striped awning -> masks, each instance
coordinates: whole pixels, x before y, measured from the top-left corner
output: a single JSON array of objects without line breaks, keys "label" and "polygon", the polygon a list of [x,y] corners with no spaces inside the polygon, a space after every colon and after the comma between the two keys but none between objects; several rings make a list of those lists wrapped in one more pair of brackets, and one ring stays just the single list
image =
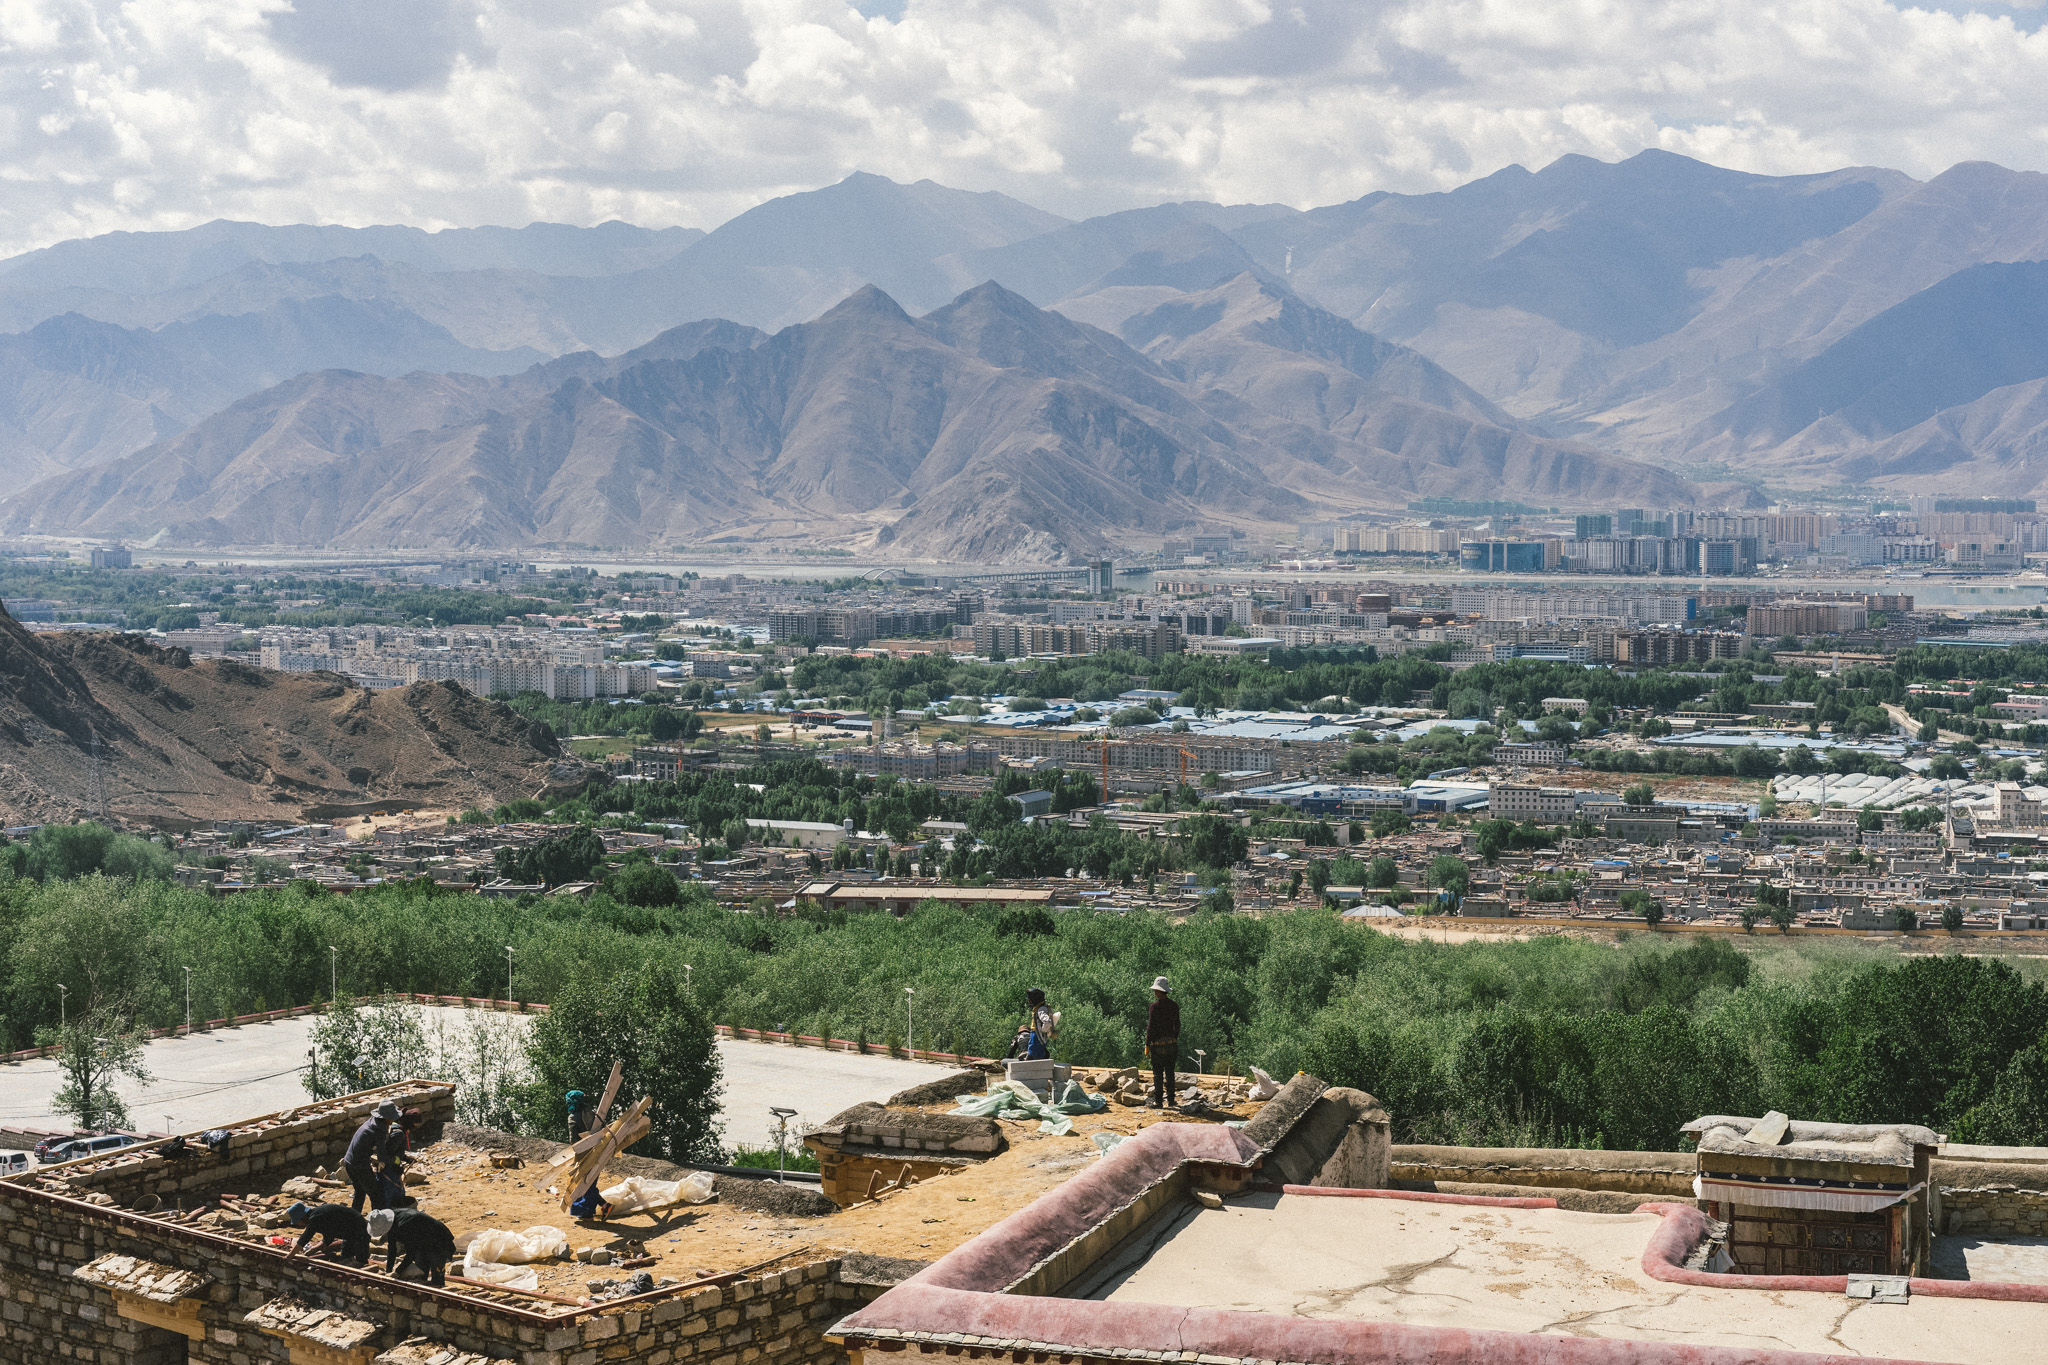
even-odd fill
[{"label": "striped awning", "polygon": [[1700,1175],[1693,1180],[1696,1197],[1747,1206],[1785,1208],[1846,1212],[1872,1212],[1891,1207],[1925,1188],[1924,1182],[1893,1188],[1847,1188],[1835,1185],[1791,1184]]}]

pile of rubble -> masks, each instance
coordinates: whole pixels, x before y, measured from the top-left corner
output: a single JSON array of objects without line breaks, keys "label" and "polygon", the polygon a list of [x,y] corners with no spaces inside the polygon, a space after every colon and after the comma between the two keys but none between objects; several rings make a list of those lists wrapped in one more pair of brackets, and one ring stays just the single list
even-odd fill
[{"label": "pile of rubble", "polygon": [[[1250,1099],[1253,1082],[1235,1077],[1206,1077],[1188,1073],[1176,1073],[1175,1102],[1183,1113],[1196,1114],[1229,1108]],[[1100,1079],[1100,1088],[1116,1102],[1128,1107],[1144,1107],[1151,1097],[1151,1071],[1147,1068],[1129,1067],[1105,1073]]]}]

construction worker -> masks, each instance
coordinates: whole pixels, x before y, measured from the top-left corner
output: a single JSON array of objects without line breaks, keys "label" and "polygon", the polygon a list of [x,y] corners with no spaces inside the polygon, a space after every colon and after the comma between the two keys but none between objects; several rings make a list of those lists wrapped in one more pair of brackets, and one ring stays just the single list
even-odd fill
[{"label": "construction worker", "polygon": [[359,1267],[366,1265],[370,1255],[370,1234],[365,1219],[355,1211],[336,1204],[309,1205],[295,1201],[286,1214],[291,1225],[301,1229],[301,1234],[290,1255],[295,1257],[304,1253],[309,1242],[317,1235],[322,1239],[314,1254],[325,1257],[336,1257],[345,1263]]},{"label": "construction worker", "polygon": [[1050,1048],[1057,1032],[1059,1015],[1050,1009],[1045,991],[1034,986],[1026,991],[1027,1015],[1011,1049],[1011,1056],[1029,1060],[1050,1059]]},{"label": "construction worker", "polygon": [[1145,1046],[1152,1072],[1151,1106],[1177,1109],[1177,1084],[1176,1073],[1180,1018],[1179,1005],[1171,996],[1169,979],[1162,975],[1155,978],[1152,988],[1153,999],[1148,1011]]},{"label": "construction worker", "polygon": [[353,1189],[352,1208],[359,1216],[366,1200],[373,1209],[386,1208],[389,1202],[378,1179],[376,1165],[383,1151],[387,1133],[392,1123],[402,1116],[393,1101],[385,1100],[358,1128],[348,1144],[341,1161],[341,1169],[349,1176]]},{"label": "construction worker", "polygon": [[382,1223],[386,1247],[386,1273],[399,1277],[407,1267],[416,1267],[431,1286],[442,1287],[445,1283],[445,1265],[456,1256],[455,1238],[447,1226],[429,1215],[414,1209],[399,1209],[372,1215],[374,1233]]},{"label": "construction worker", "polygon": [[572,1145],[579,1141],[597,1126],[588,1096],[582,1090],[569,1090],[565,1096],[569,1114],[569,1141]]}]

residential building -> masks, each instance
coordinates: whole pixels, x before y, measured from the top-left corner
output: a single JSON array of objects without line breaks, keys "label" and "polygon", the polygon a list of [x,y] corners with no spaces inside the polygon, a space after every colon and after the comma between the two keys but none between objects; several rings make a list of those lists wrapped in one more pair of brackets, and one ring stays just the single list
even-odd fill
[{"label": "residential building", "polygon": [[1568,823],[1577,812],[1583,793],[1569,788],[1543,787],[1532,784],[1497,782],[1489,785],[1488,813],[1490,817],[1540,823]]}]

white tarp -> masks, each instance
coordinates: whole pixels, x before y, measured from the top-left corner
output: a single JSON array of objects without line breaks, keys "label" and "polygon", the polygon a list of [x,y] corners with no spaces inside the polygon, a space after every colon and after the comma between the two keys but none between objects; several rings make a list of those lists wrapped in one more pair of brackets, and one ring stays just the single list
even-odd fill
[{"label": "white tarp", "polygon": [[602,1190],[600,1196],[612,1209],[614,1216],[665,1208],[679,1203],[698,1204],[709,1201],[715,1194],[714,1176],[710,1173],[698,1171],[680,1181],[670,1182],[630,1176],[617,1185]]},{"label": "white tarp", "polygon": [[561,1229],[546,1225],[528,1227],[523,1233],[487,1228],[472,1238],[466,1251],[461,1274],[466,1279],[517,1289],[538,1290],[538,1276],[527,1263],[559,1259],[569,1252],[569,1238]]},{"label": "white tarp", "polygon": [[1858,1191],[1821,1187],[1796,1187],[1714,1179],[1696,1175],[1694,1182],[1695,1196],[1744,1206],[1786,1208],[1843,1212],[1871,1212],[1894,1206],[1925,1187],[1922,1183],[1897,1191]]}]

